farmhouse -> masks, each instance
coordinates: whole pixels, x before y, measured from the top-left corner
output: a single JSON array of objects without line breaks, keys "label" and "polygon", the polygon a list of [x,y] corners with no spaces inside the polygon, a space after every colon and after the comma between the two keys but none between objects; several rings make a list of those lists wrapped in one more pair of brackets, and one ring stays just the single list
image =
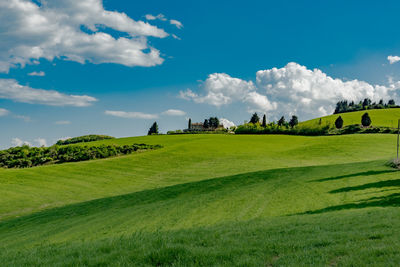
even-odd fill
[{"label": "farmhouse", "polygon": [[212,131],[224,129],[224,126],[221,124],[220,123],[218,127],[208,126],[210,127],[204,127],[204,123],[191,123],[190,128],[184,130],[185,132],[190,131]]}]

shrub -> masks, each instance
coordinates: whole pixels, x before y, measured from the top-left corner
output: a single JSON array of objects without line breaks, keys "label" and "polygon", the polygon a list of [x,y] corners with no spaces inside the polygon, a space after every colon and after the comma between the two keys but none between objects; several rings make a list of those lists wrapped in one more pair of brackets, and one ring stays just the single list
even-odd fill
[{"label": "shrub", "polygon": [[361,122],[364,127],[367,127],[371,125],[371,118],[370,118],[368,113],[366,113],[368,112],[364,113],[362,117]]},{"label": "shrub", "polygon": [[112,145],[88,146],[63,146],[41,147],[39,148],[26,146],[10,148],[6,150],[0,151],[0,167],[11,168],[23,168],[43,165],[45,164],[84,161],[94,159],[98,159],[121,155],[129,154],[139,150],[156,149],[162,147],[158,145],[134,144],[130,145],[126,145],[122,146]]},{"label": "shrub", "polygon": [[114,137],[105,135],[84,135],[86,136],[82,136],[70,138],[63,140],[58,140],[56,143],[56,145],[63,145],[79,143],[86,142],[90,142],[108,139],[114,139]]},{"label": "shrub", "polygon": [[343,120],[341,116],[339,116],[335,121],[335,125],[337,129],[341,129],[343,126]]}]

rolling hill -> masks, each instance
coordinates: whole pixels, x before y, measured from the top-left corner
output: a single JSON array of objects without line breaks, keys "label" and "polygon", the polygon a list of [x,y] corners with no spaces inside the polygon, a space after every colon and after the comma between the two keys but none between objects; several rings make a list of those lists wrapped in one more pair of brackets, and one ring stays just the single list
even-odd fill
[{"label": "rolling hill", "polygon": [[92,144],[127,144],[136,143],[161,144],[163,149],[107,159],[21,169],[0,169],[0,257],[3,266],[28,265],[87,265],[185,266],[192,265],[238,266],[283,265],[376,265],[395,266],[400,260],[400,212],[400,184],[397,171],[385,166],[386,161],[394,157],[396,137],[392,135],[354,135],[310,137],[270,135],[183,135],[137,137],[97,141]]},{"label": "rolling hill", "polygon": [[363,111],[351,112],[331,115],[302,122],[301,121],[300,125],[313,125],[318,124],[320,119],[322,124],[326,124],[327,123],[333,126],[336,119],[340,116],[344,119],[344,126],[355,124],[361,124],[361,118],[364,113],[367,112],[371,118],[373,126],[389,127],[393,128],[397,128],[398,124],[398,120],[400,119],[400,109],[396,108],[392,108],[390,109],[374,109]]}]

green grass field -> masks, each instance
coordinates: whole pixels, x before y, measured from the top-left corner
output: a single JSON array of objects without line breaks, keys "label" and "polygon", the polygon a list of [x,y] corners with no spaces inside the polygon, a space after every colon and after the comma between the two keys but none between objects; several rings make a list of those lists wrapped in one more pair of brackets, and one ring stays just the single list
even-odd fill
[{"label": "green grass field", "polygon": [[[373,126],[381,126],[386,127],[397,128],[398,124],[398,120],[400,117],[400,109],[396,108],[390,109],[375,109],[363,111],[351,112],[347,113],[337,114],[326,116],[321,118],[321,122],[324,124],[328,123],[333,126],[336,119],[341,115],[345,123],[343,125],[345,126],[353,124],[361,124],[361,118],[364,113],[367,112],[371,118]],[[300,125],[309,125],[309,126],[318,124],[320,117],[315,119],[310,120],[303,122],[301,122]]]},{"label": "green grass field", "polygon": [[108,159],[22,169],[0,170],[0,266],[74,266],[78,265],[93,266],[188,266],[192,265],[211,266],[302,266],[306,265],[329,266],[396,266],[400,261],[400,186],[399,173],[384,164],[395,156],[396,136],[374,134],[310,137],[270,135],[182,135],[138,137],[109,140],[92,143],[120,144],[143,143],[164,145],[162,149]]}]

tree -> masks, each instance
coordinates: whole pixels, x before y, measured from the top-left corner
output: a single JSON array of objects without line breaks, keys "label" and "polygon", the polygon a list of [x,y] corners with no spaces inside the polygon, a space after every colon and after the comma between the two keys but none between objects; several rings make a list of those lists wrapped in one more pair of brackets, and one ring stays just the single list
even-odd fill
[{"label": "tree", "polygon": [[343,126],[343,120],[341,116],[339,116],[335,121],[335,125],[337,129],[341,129]]},{"label": "tree", "polygon": [[264,113],[262,121],[262,127],[266,127],[266,116]]},{"label": "tree", "polygon": [[294,115],[293,115],[289,122],[289,124],[291,128],[295,127],[298,123],[298,117]]},{"label": "tree", "polygon": [[365,110],[365,108],[370,106],[371,104],[371,100],[369,98],[365,98],[362,104],[364,108]]},{"label": "tree", "polygon": [[383,99],[380,99],[379,104],[379,105],[383,105],[384,104]]},{"label": "tree", "polygon": [[361,122],[364,127],[370,126],[371,124],[371,118],[370,118],[368,113],[367,112],[363,114]]},{"label": "tree", "polygon": [[219,119],[216,117],[210,117],[208,121],[209,127],[216,128],[218,128],[219,124]]},{"label": "tree", "polygon": [[284,116],[282,116],[278,121],[278,126],[280,126],[284,125],[286,121],[285,120]]},{"label": "tree", "polygon": [[257,113],[254,113],[251,118],[250,121],[250,123],[256,124],[254,123],[259,123],[260,119]]},{"label": "tree", "polygon": [[391,98],[388,102],[388,105],[394,106],[395,105],[395,101],[392,99]]},{"label": "tree", "polygon": [[320,117],[318,124],[321,125],[322,125],[322,119]]},{"label": "tree", "polygon": [[191,118],[189,118],[188,125],[188,129],[191,130],[192,126]]},{"label": "tree", "polygon": [[207,129],[209,128],[209,121],[206,119],[205,118],[203,125],[204,128]]},{"label": "tree", "polygon": [[148,135],[157,134],[158,134],[158,127],[157,122],[154,122],[152,126],[150,128],[148,132]]}]

